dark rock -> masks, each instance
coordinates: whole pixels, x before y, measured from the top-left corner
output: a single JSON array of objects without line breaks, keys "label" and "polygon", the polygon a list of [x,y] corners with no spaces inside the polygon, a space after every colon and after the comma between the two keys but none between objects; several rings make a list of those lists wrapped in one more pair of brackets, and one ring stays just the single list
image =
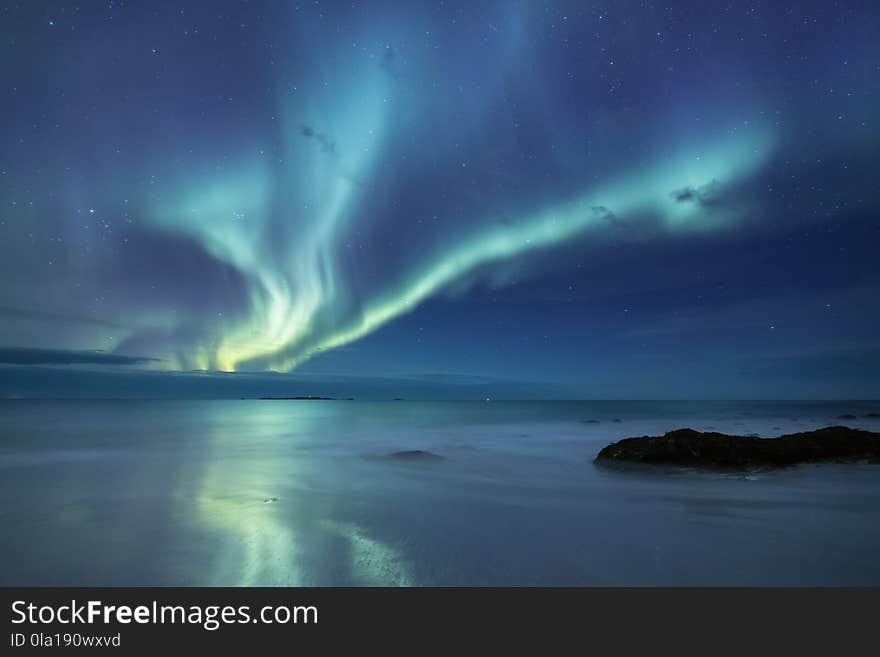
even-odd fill
[{"label": "dark rock", "polygon": [[838,419],[846,419],[848,420],[857,419],[857,416],[853,414],[842,414],[838,416]]},{"label": "dark rock", "polygon": [[862,461],[880,464],[880,434],[841,426],[833,426],[809,432],[802,432],[771,438],[729,435],[715,432],[699,432],[689,428],[672,431],[662,436],[649,436],[626,438],[603,448],[595,459],[597,463],[624,462],[745,469],[760,467],[783,467],[801,463],[831,461],[843,462]]},{"label": "dark rock", "polygon": [[872,413],[868,413],[864,416],[867,418],[880,418],[880,413],[874,412],[870,412]]},{"label": "dark rock", "polygon": [[405,450],[392,453],[388,455],[388,458],[397,460],[416,461],[429,461],[444,460],[444,457],[428,451],[422,450]]}]

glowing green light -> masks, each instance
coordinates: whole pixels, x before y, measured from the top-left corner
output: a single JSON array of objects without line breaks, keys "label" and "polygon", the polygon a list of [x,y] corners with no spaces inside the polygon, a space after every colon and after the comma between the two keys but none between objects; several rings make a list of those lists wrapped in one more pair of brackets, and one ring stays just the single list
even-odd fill
[{"label": "glowing green light", "polygon": [[[363,191],[354,179],[368,172],[379,146],[383,114],[378,105],[373,113],[376,128],[351,132],[350,138],[362,148],[345,162],[344,172],[333,154],[313,149],[290,170],[310,172],[304,204],[273,210],[269,173],[259,164],[252,165],[224,184],[206,185],[160,214],[165,223],[196,234],[209,251],[238,268],[247,280],[251,306],[245,321],[221,328],[220,337],[197,352],[198,366],[226,370],[257,366],[290,371],[319,352],[339,347],[364,337],[482,265],[511,258],[574,238],[612,229],[611,216],[632,226],[644,221],[657,223],[651,240],[684,232],[717,230],[742,219],[741,205],[707,208],[707,196],[722,193],[760,168],[771,151],[771,140],[760,131],[689,147],[571,200],[506,223],[479,221],[477,230],[436,251],[418,268],[365,298],[355,312],[344,307],[347,289],[335,260],[336,246],[345,235]],[[271,224],[281,212],[295,224],[290,244],[269,244]]]}]

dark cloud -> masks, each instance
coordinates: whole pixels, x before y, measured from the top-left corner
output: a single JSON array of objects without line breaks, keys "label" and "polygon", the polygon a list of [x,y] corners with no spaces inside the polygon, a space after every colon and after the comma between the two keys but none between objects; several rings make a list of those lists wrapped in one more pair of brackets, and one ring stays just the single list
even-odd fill
[{"label": "dark cloud", "polygon": [[337,149],[335,141],[330,138],[326,133],[319,132],[313,127],[303,123],[300,127],[300,132],[303,137],[309,140],[316,142],[320,147],[321,151],[335,160],[339,168],[338,173],[340,176],[358,186],[363,186],[364,182],[358,176],[354,175],[349,166],[345,163],[343,158]]},{"label": "dark cloud", "polygon": [[57,349],[49,349],[6,347],[0,349],[0,363],[4,364],[25,365],[38,365],[55,364],[59,365],[76,364],[131,365],[161,360],[156,358],[127,356],[109,353],[98,350],[81,351]]},{"label": "dark cloud", "polygon": [[623,227],[627,223],[620,219],[611,211],[607,207],[599,205],[601,206],[593,206],[591,209],[594,214],[607,222],[614,227]]},{"label": "dark cloud", "polygon": [[713,181],[700,187],[688,186],[672,192],[671,196],[677,203],[694,203],[702,207],[709,207],[716,206],[721,204],[717,181]]},{"label": "dark cloud", "polygon": [[326,134],[318,132],[312,127],[308,125],[301,125],[301,133],[305,138],[316,141],[321,147],[322,151],[337,158],[338,155],[335,142],[330,139]]}]

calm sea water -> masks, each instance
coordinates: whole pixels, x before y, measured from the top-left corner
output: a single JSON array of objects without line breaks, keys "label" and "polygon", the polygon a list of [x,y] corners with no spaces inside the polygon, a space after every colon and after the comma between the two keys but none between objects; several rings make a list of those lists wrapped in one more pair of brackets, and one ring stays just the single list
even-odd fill
[{"label": "calm sea water", "polygon": [[[683,426],[765,436],[839,423],[880,430],[878,403],[632,402],[352,402],[348,401],[0,401],[0,585],[879,585],[880,575],[880,465],[814,465],[747,476],[676,470],[621,472],[594,467],[592,459],[603,445],[623,437],[658,433]],[[445,457],[429,463],[387,459],[389,452],[425,449]]]}]

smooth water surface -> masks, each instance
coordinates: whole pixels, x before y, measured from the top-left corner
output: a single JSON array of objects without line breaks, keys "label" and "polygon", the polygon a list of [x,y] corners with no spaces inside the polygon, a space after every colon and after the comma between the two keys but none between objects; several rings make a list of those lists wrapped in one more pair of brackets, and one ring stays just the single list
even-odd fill
[{"label": "smooth water surface", "polygon": [[[837,424],[880,430],[877,402],[405,402],[230,400],[222,401],[0,401],[0,585],[879,585],[880,573],[880,465],[815,465],[744,475],[661,469],[614,471],[591,463],[601,446],[623,437],[659,433],[682,427],[767,436]],[[445,458],[429,460],[388,458],[398,450],[426,450]]]}]

